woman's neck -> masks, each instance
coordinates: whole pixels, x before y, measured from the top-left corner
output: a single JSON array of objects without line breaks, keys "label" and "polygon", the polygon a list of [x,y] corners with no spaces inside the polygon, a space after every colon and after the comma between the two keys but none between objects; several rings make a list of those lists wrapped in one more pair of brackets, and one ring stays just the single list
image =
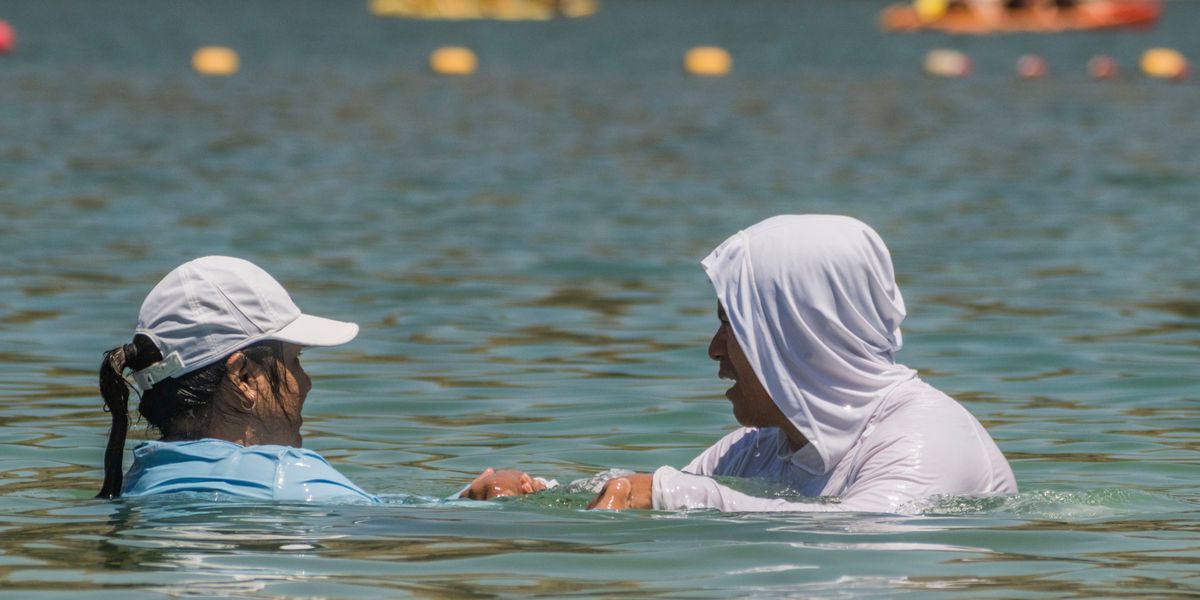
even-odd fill
[{"label": "woman's neck", "polygon": [[246,421],[223,420],[219,423],[210,423],[209,427],[194,431],[162,437],[162,441],[188,441],[206,438],[224,440],[244,446],[265,445],[278,445],[300,447],[302,443],[302,438],[299,432],[294,430],[269,429]]},{"label": "woman's neck", "polygon": [[788,440],[791,451],[796,451],[806,446],[809,442],[805,436],[788,420],[781,424],[780,428],[785,434]]}]

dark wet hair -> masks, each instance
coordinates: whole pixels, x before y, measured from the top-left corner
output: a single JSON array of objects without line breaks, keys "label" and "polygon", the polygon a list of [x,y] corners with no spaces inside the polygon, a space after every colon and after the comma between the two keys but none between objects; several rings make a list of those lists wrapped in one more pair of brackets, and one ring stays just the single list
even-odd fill
[{"label": "dark wet hair", "polygon": [[[227,372],[225,359],[180,376],[167,378],[140,394],[138,411],[148,424],[159,431],[162,439],[188,440],[203,437],[213,408],[212,401]],[[149,337],[138,333],[130,343],[105,352],[99,371],[99,385],[106,411],[112,414],[112,423],[104,459],[104,482],[98,498],[115,498],[120,496],[123,479],[122,461],[127,430],[129,425],[128,408],[129,385],[124,377],[125,372],[141,370],[163,359],[162,354]],[[279,362],[269,360],[283,357],[280,342],[266,341],[239,350],[250,360],[268,369],[272,391],[278,394],[283,379]]]}]

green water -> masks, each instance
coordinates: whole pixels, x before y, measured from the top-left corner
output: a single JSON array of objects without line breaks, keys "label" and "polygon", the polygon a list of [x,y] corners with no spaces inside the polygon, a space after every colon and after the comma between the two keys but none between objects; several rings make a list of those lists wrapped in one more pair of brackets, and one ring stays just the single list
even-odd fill
[{"label": "green water", "polygon": [[[5,0],[0,13],[21,35],[19,51],[0,64],[0,597],[159,597],[600,596],[995,597],[1186,596],[1200,594],[1200,372],[1200,203],[1199,85],[1147,81],[1131,71],[1142,48],[1169,45],[1200,61],[1199,6],[1169,2],[1166,22],[1153,32],[972,39],[881,35],[872,28],[879,2],[608,1],[593,19],[542,23],[426,23],[374,19],[359,2]],[[566,481],[615,466],[643,470],[684,463],[735,425],[705,347],[715,325],[714,298],[697,260],[728,235],[766,216],[802,212],[850,213],[876,226],[891,248],[910,310],[901,358],[980,417],[1011,461],[1023,493],[1005,501],[946,499],[921,516],[585,512],[586,494],[563,493],[484,505],[439,501],[485,467],[514,467]],[[305,441],[358,483],[388,499],[382,507],[237,504],[174,498],[114,503],[95,501],[108,422],[94,384],[101,351],[128,340],[142,297],[167,270],[192,257],[216,252],[247,257],[276,274],[306,311],[359,321],[364,331],[351,345],[304,355],[316,385],[306,408]],[[941,82],[918,75],[921,54],[941,45],[969,51],[978,65],[971,80]],[[683,50],[699,44],[722,44],[736,58],[733,76],[695,80],[677,72]],[[428,52],[446,44],[468,44],[480,54],[480,73],[465,79],[439,79],[423,71]],[[212,43],[238,48],[243,70],[229,79],[203,79],[188,68],[192,49]],[[1126,69],[1117,82],[1089,82],[1082,64],[1099,52],[1114,54]],[[1037,83],[1015,81],[1011,65],[1026,51],[1045,55],[1053,76]]]}]

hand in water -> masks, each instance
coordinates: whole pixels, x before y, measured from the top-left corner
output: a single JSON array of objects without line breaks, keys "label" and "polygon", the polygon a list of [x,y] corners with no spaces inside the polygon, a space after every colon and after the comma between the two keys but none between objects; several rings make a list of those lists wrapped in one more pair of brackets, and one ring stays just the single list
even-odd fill
[{"label": "hand in water", "polygon": [[653,509],[652,495],[653,487],[653,474],[647,473],[636,473],[623,477],[619,477],[608,481],[602,489],[598,496],[588,505],[588,509],[612,510],[633,509]]},{"label": "hand in water", "polygon": [[500,497],[519,496],[544,490],[545,486],[542,482],[519,470],[506,470],[496,471],[489,467],[479,476],[471,482],[467,489],[460,493],[459,497],[475,500],[488,500]]}]

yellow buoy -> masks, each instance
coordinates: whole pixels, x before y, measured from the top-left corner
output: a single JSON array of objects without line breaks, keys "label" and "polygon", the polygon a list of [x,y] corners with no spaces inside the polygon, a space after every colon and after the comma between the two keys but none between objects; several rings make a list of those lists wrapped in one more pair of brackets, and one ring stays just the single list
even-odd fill
[{"label": "yellow buoy", "polygon": [[372,15],[385,17],[402,15],[406,7],[406,3],[401,0],[368,0],[367,4],[368,10]]},{"label": "yellow buoy", "polygon": [[239,58],[236,52],[226,47],[208,46],[196,50],[192,59],[194,69],[201,74],[213,76],[227,76],[235,74],[239,69]]},{"label": "yellow buoy", "polygon": [[972,62],[967,55],[959,51],[948,49],[933,49],[926,54],[923,65],[925,71],[931,75],[945,77],[964,77],[970,74],[972,67]]},{"label": "yellow buoy", "polygon": [[949,6],[949,0],[915,0],[913,4],[914,9],[922,22],[932,22],[942,17],[948,12]]},{"label": "yellow buoy", "polygon": [[685,71],[693,75],[711,77],[728,75],[732,67],[732,59],[729,53],[721,47],[703,46],[690,49],[685,55],[684,60]]},{"label": "yellow buoy", "polygon": [[440,47],[432,53],[429,60],[430,68],[434,73],[442,75],[469,75],[475,72],[477,65],[477,59],[475,53],[468,48],[455,46]]},{"label": "yellow buoy", "polygon": [[562,15],[569,18],[578,18],[590,16],[596,14],[599,9],[599,4],[598,0],[562,0],[559,5],[559,9]]},{"label": "yellow buoy", "polygon": [[469,0],[438,0],[432,4],[433,11],[431,16],[435,16],[439,18],[454,20],[471,19],[479,19],[484,18],[483,3]]},{"label": "yellow buoy", "polygon": [[[490,0],[484,4],[488,6],[488,16],[500,20],[520,21],[527,20],[549,20],[555,17],[555,9],[552,3],[530,2],[522,0]],[[446,1],[439,0],[439,3]]]},{"label": "yellow buoy", "polygon": [[1142,54],[1140,64],[1142,71],[1147,75],[1152,77],[1179,80],[1186,78],[1189,71],[1189,65],[1187,59],[1178,51],[1166,48],[1152,48],[1147,50]]}]

